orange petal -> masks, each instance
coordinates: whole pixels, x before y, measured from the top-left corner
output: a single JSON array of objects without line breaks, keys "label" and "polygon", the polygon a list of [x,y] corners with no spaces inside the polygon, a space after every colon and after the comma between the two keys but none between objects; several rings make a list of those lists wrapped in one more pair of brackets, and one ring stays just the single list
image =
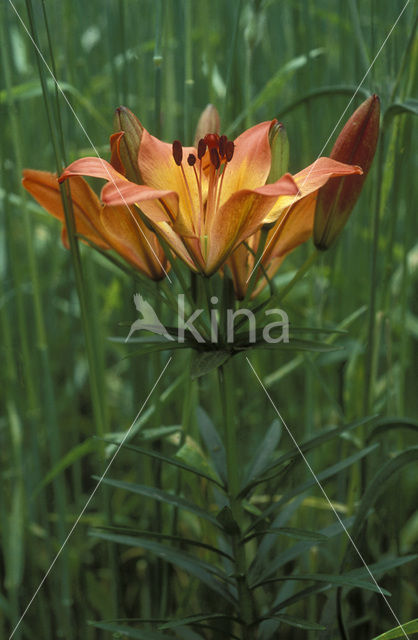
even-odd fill
[{"label": "orange petal", "polygon": [[[103,236],[100,218],[101,205],[97,197],[85,180],[79,177],[72,177],[70,183],[70,187],[76,230],[80,234],[86,237],[103,249],[110,248]],[[23,186],[45,209],[65,225],[65,217],[57,175],[47,172],[26,169],[23,173]],[[64,246],[68,246],[66,231],[63,235]]]},{"label": "orange petal", "polygon": [[294,179],[300,191],[297,197],[281,196],[271,211],[268,218],[268,222],[272,222],[276,221],[283,210],[292,205],[299,199],[304,197],[317,190],[325,184],[330,178],[362,173],[362,169],[358,166],[341,163],[326,157],[320,157],[313,163],[293,176]]},{"label": "orange petal", "polygon": [[85,157],[77,160],[65,168],[59,179],[59,183],[71,176],[88,176],[102,178],[109,181],[117,180],[119,179],[126,180],[123,175],[116,170],[110,163],[98,157]]},{"label": "orange petal", "polygon": [[[187,155],[192,154],[196,157],[197,153],[195,147],[183,147],[183,153],[182,168],[178,166],[174,160],[172,152],[172,145],[159,140],[144,129],[139,150],[138,159],[139,169],[144,183],[158,191],[165,190],[176,192],[179,198],[179,210],[177,223],[191,235],[196,233],[196,223],[199,217],[200,209],[198,187],[194,169],[187,162]],[[206,182],[206,177],[202,174],[202,180]]]},{"label": "orange petal", "polygon": [[123,165],[120,154],[120,146],[121,140],[125,134],[124,134],[123,130],[115,133],[110,136],[111,158],[110,163],[114,168],[117,171],[124,176],[126,175],[126,171]]},{"label": "orange petal", "polygon": [[103,206],[100,217],[109,245],[128,262],[138,269],[148,277],[154,280],[160,280],[167,274],[167,261],[154,233],[147,228],[141,219],[133,210],[124,206],[116,207]]},{"label": "orange petal", "polygon": [[261,123],[247,130],[238,137],[234,142],[234,154],[231,161],[226,166],[223,182],[221,200],[221,205],[235,192],[244,189],[255,189],[265,184],[271,168],[271,151],[269,141],[269,132],[275,120]]},{"label": "orange petal", "polygon": [[263,259],[263,264],[269,265],[270,261],[278,257],[283,257],[304,242],[306,242],[312,235],[316,202],[318,192],[315,191],[293,205],[276,224],[270,231],[267,237]]},{"label": "orange petal", "polygon": [[157,235],[161,236],[167,243],[176,255],[186,263],[188,267],[194,271],[198,271],[197,265],[200,262],[195,263],[192,257],[193,253],[191,253],[186,245],[187,240],[183,241],[168,223],[164,222],[153,224],[156,231]]},{"label": "orange petal", "polygon": [[[175,192],[167,190],[157,190],[149,186],[136,184],[125,180],[118,179],[105,185],[102,190],[101,197],[104,203],[111,206],[117,206],[133,204],[137,204],[153,222],[174,222],[178,209],[178,197]],[[160,199],[164,201],[164,206],[160,200]]]},{"label": "orange petal", "polygon": [[208,231],[209,246],[206,261],[205,274],[210,275],[216,271],[235,247],[252,234],[263,224],[271,208],[277,200],[279,193],[286,194],[296,193],[297,188],[290,174],[287,174],[275,183],[264,186],[252,191],[247,189],[236,192],[229,199],[217,212],[210,224]]}]

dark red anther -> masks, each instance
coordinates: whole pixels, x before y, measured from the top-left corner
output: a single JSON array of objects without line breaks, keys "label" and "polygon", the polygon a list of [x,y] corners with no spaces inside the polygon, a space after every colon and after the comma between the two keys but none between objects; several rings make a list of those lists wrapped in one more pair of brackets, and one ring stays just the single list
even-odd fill
[{"label": "dark red anther", "polygon": [[215,148],[210,148],[210,155],[211,161],[215,168],[215,169],[219,169],[220,165],[220,160],[218,152]]},{"label": "dark red anther", "polygon": [[219,154],[222,159],[225,155],[227,141],[227,137],[225,135],[221,135],[219,139]]},{"label": "dark red anther", "polygon": [[182,162],[183,153],[183,149],[180,141],[179,140],[175,140],[172,144],[172,149],[173,157],[177,165],[180,166]]},{"label": "dark red anther", "polygon": [[200,139],[198,143],[198,153],[197,153],[199,160],[201,160],[205,154],[207,146],[205,141],[204,139]]},{"label": "dark red anther", "polygon": [[187,161],[190,166],[193,166],[196,162],[196,156],[192,153],[188,155]]},{"label": "dark red anther", "polygon": [[212,133],[205,135],[204,140],[209,149],[217,149],[219,145],[219,138],[218,134]]},{"label": "dark red anther", "polygon": [[234,152],[234,143],[231,141],[229,139],[226,143],[226,145],[225,154],[227,162],[230,162],[233,156]]}]

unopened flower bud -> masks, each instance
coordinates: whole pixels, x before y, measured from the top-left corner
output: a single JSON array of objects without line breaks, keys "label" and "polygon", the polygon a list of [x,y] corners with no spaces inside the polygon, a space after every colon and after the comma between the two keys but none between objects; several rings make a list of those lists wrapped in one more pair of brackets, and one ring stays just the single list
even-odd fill
[{"label": "unopened flower bud", "polygon": [[121,106],[115,110],[114,125],[115,132],[124,132],[118,141],[118,155],[125,172],[127,179],[138,184],[142,182],[138,164],[138,155],[142,137],[143,130],[143,126],[134,114],[127,107]]},{"label": "unopened flower bud", "polygon": [[315,246],[322,251],[329,248],[341,232],[358,198],[372,163],[377,145],[379,130],[380,104],[378,96],[374,94],[365,101],[353,114],[346,123],[337,139],[330,155],[332,159],[348,164],[359,165],[363,171],[362,175],[354,175],[343,178],[333,178],[319,190],[315,212],[314,229],[313,237]]},{"label": "unopened flower bud", "polygon": [[271,150],[271,167],[269,175],[266,182],[271,183],[275,182],[287,172],[289,160],[289,144],[287,134],[284,126],[280,123],[275,123],[271,128],[269,134],[269,142]]},{"label": "unopened flower bud", "polygon": [[214,133],[219,135],[220,131],[220,119],[219,114],[216,108],[212,104],[208,104],[204,110],[201,114],[197,125],[195,137],[194,145],[197,149],[200,140],[203,139],[206,135],[210,133]]}]

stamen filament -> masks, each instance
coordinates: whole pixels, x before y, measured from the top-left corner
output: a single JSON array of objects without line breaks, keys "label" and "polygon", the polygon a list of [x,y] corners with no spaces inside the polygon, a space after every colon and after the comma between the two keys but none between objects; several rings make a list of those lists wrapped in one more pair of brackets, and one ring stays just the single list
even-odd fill
[{"label": "stamen filament", "polygon": [[182,164],[179,164],[180,168],[188,196],[190,204],[190,216],[189,216],[191,224],[193,227],[194,211],[194,205],[190,190],[184,168]]}]

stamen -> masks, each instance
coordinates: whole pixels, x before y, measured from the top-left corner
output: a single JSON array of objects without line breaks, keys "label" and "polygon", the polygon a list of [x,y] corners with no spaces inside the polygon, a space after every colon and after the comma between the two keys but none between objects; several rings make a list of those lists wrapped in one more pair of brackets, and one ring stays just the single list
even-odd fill
[{"label": "stamen", "polygon": [[225,135],[221,135],[219,139],[219,154],[221,158],[225,156],[226,146],[227,142],[227,138]]},{"label": "stamen", "polygon": [[172,151],[175,162],[178,166],[180,166],[182,162],[183,153],[183,149],[180,141],[178,140],[174,140],[172,144]]},{"label": "stamen", "polygon": [[196,162],[196,156],[194,154],[190,153],[187,159],[187,161],[190,166],[194,166],[194,165]]},{"label": "stamen", "polygon": [[225,148],[225,154],[227,162],[230,162],[233,156],[234,152],[234,144],[232,141],[228,140],[226,143]]},{"label": "stamen", "polygon": [[205,141],[204,139],[200,139],[198,143],[198,152],[197,154],[200,161],[203,157],[205,155],[207,146]]},{"label": "stamen", "polygon": [[210,148],[210,155],[211,161],[216,170],[219,169],[220,165],[220,160],[218,152],[215,148]]}]

